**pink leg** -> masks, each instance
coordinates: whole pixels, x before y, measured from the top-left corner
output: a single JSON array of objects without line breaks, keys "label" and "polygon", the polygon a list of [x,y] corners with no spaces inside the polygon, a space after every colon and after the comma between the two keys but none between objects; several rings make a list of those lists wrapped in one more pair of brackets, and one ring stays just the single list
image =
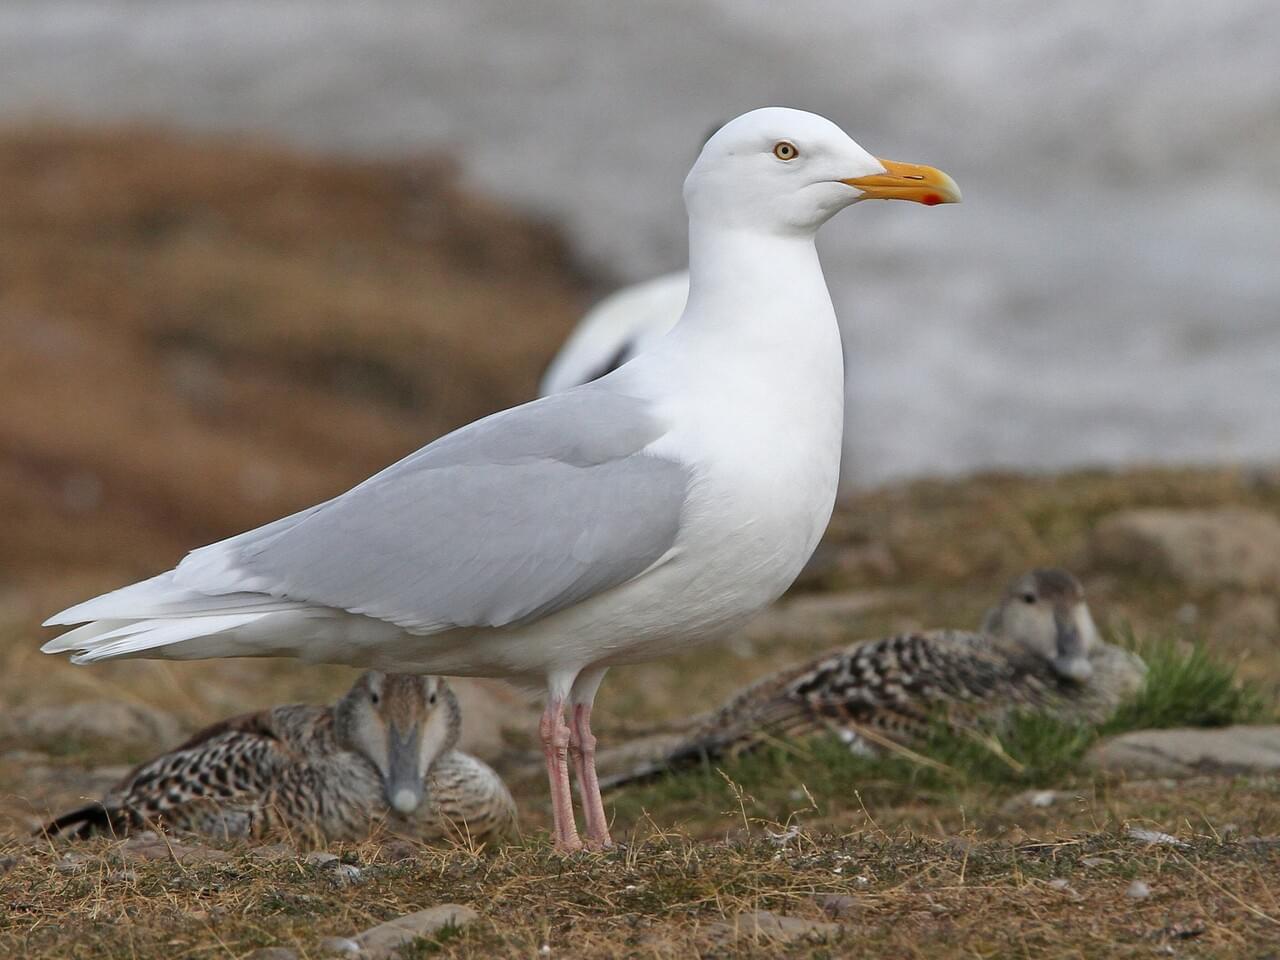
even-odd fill
[{"label": "pink leg", "polygon": [[613,846],[600,791],[595,762],[596,739],[590,728],[591,704],[577,703],[572,706],[572,727],[570,733],[570,748],[573,758],[583,807],[588,846],[593,849],[605,849]]},{"label": "pink leg", "polygon": [[564,718],[564,708],[563,699],[549,699],[540,724],[540,731],[551,794],[556,849],[562,852],[573,852],[582,849],[582,843],[578,835],[574,815],[568,768],[568,749],[570,733]]}]

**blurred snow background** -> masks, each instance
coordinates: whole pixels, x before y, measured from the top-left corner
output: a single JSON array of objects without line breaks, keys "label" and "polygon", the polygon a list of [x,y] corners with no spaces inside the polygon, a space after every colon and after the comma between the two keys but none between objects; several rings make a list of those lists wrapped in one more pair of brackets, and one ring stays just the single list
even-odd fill
[{"label": "blurred snow background", "polygon": [[1086,463],[1277,459],[1280,446],[1280,4],[1262,0],[1043,3],[1029,0],[923,0],[887,7],[836,0],[662,0],[634,3],[377,0],[8,0],[0,4],[0,119],[147,120],[193,129],[240,132],[322,149],[382,154],[450,149],[473,184],[558,220],[593,262],[625,281],[683,264],[682,178],[709,127],[755,105],[786,104],[825,113],[880,155],[940,165],[962,184],[965,205],[938,209],[868,204],[838,219],[822,236],[824,260],[845,327],[850,380],[848,474],[855,483],[1000,465],[1036,468]]}]

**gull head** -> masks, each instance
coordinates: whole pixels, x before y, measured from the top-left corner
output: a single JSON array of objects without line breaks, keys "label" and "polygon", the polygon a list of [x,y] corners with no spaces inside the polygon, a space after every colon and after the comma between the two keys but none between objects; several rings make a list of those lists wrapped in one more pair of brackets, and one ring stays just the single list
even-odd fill
[{"label": "gull head", "polygon": [[417,810],[425,798],[427,777],[437,759],[456,745],[460,722],[457,701],[447,683],[439,677],[391,674],[369,671],[362,675],[335,708],[335,734],[341,747],[363,756],[376,768],[384,786],[386,802],[397,813],[407,816]]},{"label": "gull head", "polygon": [[818,115],[789,108],[771,107],[754,110],[728,122],[708,139],[684,184],[684,198],[691,220],[757,231],[782,234],[811,234],[837,212],[855,202],[868,199],[900,199],[929,205],[960,202],[960,190],[950,176],[931,167],[880,159],[867,152],[834,123]]},{"label": "gull head", "polygon": [[1061,680],[1075,683],[1087,682],[1094,672],[1088,654],[1097,641],[1097,633],[1080,582],[1068,571],[1057,568],[1039,568],[1027,572],[1009,585],[999,604],[988,613],[983,625],[984,631],[1008,647],[1021,649],[1045,660]]}]

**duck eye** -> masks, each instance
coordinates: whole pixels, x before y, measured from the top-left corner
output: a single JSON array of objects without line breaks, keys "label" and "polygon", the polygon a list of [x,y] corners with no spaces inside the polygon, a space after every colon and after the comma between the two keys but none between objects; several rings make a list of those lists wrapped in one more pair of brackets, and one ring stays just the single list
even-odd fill
[{"label": "duck eye", "polygon": [[370,700],[371,704],[377,706],[380,701],[380,697],[379,693],[375,691],[370,691]]},{"label": "duck eye", "polygon": [[1037,598],[1036,598],[1035,594],[1029,592],[1023,594],[1021,598],[1025,604],[1034,604]]},{"label": "duck eye", "polygon": [[794,159],[798,156],[799,152],[796,146],[789,141],[783,140],[776,143],[773,149],[773,154],[779,159],[785,161],[789,161]]},{"label": "duck eye", "polygon": [[430,695],[428,699],[428,703],[433,706],[437,703],[437,694],[433,692]]}]

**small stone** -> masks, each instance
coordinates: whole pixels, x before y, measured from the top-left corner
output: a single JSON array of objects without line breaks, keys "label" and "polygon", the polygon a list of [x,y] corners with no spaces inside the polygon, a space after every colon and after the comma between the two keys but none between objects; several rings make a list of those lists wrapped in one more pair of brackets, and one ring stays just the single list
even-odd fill
[{"label": "small stone", "polygon": [[1012,797],[1001,806],[1001,812],[1007,815],[1015,814],[1027,808],[1044,809],[1052,806],[1061,800],[1067,798],[1069,794],[1051,790],[1026,790]]},{"label": "small stone", "polygon": [[127,862],[147,862],[168,860],[181,863],[224,862],[231,859],[230,853],[192,842],[181,842],[168,837],[162,837],[151,831],[145,831],[130,837],[114,851]]},{"label": "small stone", "polygon": [[283,947],[262,947],[246,955],[245,960],[298,960],[299,956],[295,950]]},{"label": "small stone", "polygon": [[183,727],[174,717],[160,709],[139,703],[126,703],[116,700],[88,700],[81,703],[0,711],[0,739],[22,740],[23,745],[62,750],[71,742],[118,742],[131,748],[160,749],[167,748],[182,738]]},{"label": "small stone", "polygon": [[329,867],[328,874],[330,881],[339,886],[348,886],[360,883],[364,877],[360,868],[349,864],[337,863]]},{"label": "small stone", "polygon": [[1204,920],[1198,917],[1190,920],[1172,923],[1159,931],[1158,936],[1165,939],[1184,940],[1196,938],[1206,932],[1207,926]]},{"label": "small stone", "polygon": [[1264,645],[1272,641],[1280,632],[1280,603],[1275,596],[1266,594],[1247,594],[1219,600],[1218,613],[1214,623],[1213,635],[1245,640],[1256,638]]},{"label": "small stone", "polygon": [[1184,778],[1202,774],[1229,775],[1272,774],[1280,771],[1280,725],[1240,726],[1221,728],[1180,728],[1134,731],[1109,738],[1093,747],[1085,757],[1085,764],[1099,770],[1148,777],[1169,777]]},{"label": "small stone", "polygon": [[824,913],[833,918],[846,918],[854,915],[860,911],[861,905],[857,898],[842,894],[819,894],[814,899]]},{"label": "small stone", "polygon": [[1140,880],[1133,880],[1125,892],[1125,896],[1134,900],[1143,900],[1148,899],[1151,895],[1150,887],[1144,882]]},{"label": "small stone", "polygon": [[479,918],[477,912],[469,907],[457,904],[443,904],[388,921],[365,931],[354,938],[363,952],[362,957],[371,960],[389,960],[404,946],[421,937],[427,937],[447,927],[462,927]]},{"label": "small stone", "polygon": [[251,857],[268,862],[276,862],[296,857],[297,850],[284,843],[274,843],[257,846],[248,852]]},{"label": "small stone", "polygon": [[1083,866],[1093,868],[1113,864],[1113,861],[1103,857],[1086,857],[1080,861]]},{"label": "small stone", "polygon": [[1010,845],[1015,846],[1025,843],[1030,839],[1028,834],[1018,826],[1014,825],[1004,833],[1002,838],[1004,842]]},{"label": "small stone", "polygon": [[1070,891],[1071,889],[1069,882],[1063,878],[1055,878],[1049,882],[1049,886],[1053,889],[1061,891]]},{"label": "small stone", "polygon": [[786,845],[792,840],[796,839],[800,834],[800,826],[794,824],[781,831],[776,832],[771,830],[766,830],[766,837],[772,845],[781,847]]},{"label": "small stone", "polygon": [[329,936],[319,940],[318,949],[322,954],[332,956],[357,956],[361,950],[360,944],[353,939],[345,937]]},{"label": "small stone", "polygon": [[758,613],[736,634],[748,647],[764,649],[779,638],[805,637],[816,645],[849,641],[850,619],[884,606],[891,597],[886,591],[852,591],[820,594],[804,594],[787,599]]},{"label": "small stone", "polygon": [[305,864],[313,866],[325,866],[337,862],[340,858],[336,855],[328,852],[320,851],[314,851],[305,855],[304,860]]},{"label": "small stone", "polygon": [[1119,511],[1099,521],[1091,536],[1091,551],[1097,562],[1133,569],[1149,576],[1174,579],[1201,588],[1237,587],[1249,590],[1270,590],[1280,586],[1280,518],[1268,511],[1242,508],[1198,509],[1147,508]]},{"label": "small stone", "polygon": [[1187,847],[1188,844],[1167,833],[1140,827],[1130,827],[1126,833],[1129,838],[1152,845],[1162,845],[1182,847]]},{"label": "small stone", "polygon": [[770,911],[757,911],[735,915],[724,922],[710,923],[705,930],[714,939],[726,941],[751,940],[761,940],[785,943],[800,941],[827,941],[839,935],[843,929],[839,924],[776,914]]},{"label": "small stone", "polygon": [[416,859],[419,849],[413,844],[402,839],[393,839],[381,845],[380,850],[381,859],[389,863],[396,863]]},{"label": "small stone", "polygon": [[77,852],[68,852],[63,854],[55,868],[60,874],[73,874],[85,869],[90,859],[88,854]]},{"label": "small stone", "polygon": [[99,700],[0,712],[0,737],[22,740],[23,744],[64,748],[67,742],[117,742],[131,747],[164,748],[181,739],[182,727],[173,716],[160,709],[141,703]]},{"label": "small stone", "polygon": [[528,729],[536,728],[540,710],[528,696],[500,681],[485,679],[453,679],[450,684],[464,718],[457,749],[491,762],[500,758],[510,747],[512,735],[520,736]]}]

